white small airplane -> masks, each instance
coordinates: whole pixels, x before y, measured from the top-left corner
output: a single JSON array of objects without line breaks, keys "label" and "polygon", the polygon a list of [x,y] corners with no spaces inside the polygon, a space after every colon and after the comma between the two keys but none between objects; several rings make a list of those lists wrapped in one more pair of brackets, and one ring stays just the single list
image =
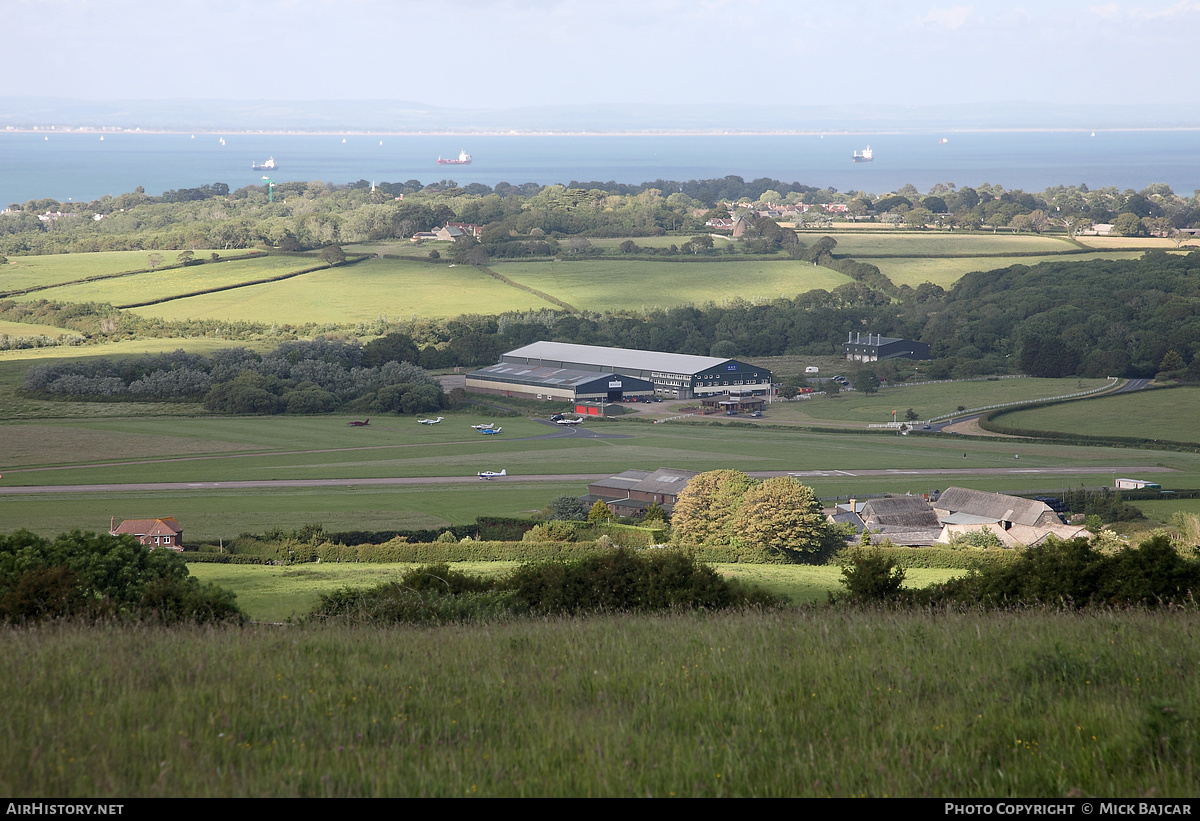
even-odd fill
[{"label": "white small airplane", "polygon": [[485,423],[476,425],[469,426],[473,429],[479,431],[491,429],[494,427],[495,423]]},{"label": "white small airplane", "polygon": [[478,472],[477,476],[481,479],[488,480],[494,478],[502,477],[506,476],[506,469],[499,472],[487,471]]},{"label": "white small airplane", "polygon": [[565,418],[556,420],[556,424],[561,425],[568,426],[582,424],[585,420],[582,418],[576,418],[572,419]]},{"label": "white small airplane", "polygon": [[445,418],[440,416],[435,419],[422,419],[418,420],[419,424],[430,425],[434,425],[440,423]]},{"label": "white small airplane", "polygon": [[501,433],[502,428],[489,428],[482,428],[478,429],[478,432],[485,435],[493,435]]}]

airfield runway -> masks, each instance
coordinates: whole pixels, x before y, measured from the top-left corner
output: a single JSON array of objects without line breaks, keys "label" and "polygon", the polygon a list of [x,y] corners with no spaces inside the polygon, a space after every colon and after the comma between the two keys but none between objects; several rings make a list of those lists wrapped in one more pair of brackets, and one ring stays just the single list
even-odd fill
[{"label": "airfield runway", "polygon": [[[393,478],[263,480],[215,482],[178,482],[9,487],[0,486],[0,495],[14,495],[209,490],[223,489],[390,486],[456,484],[478,481],[507,482],[589,482],[607,478],[610,474],[549,474],[509,475],[488,480],[478,479],[475,475]],[[1171,473],[1173,469],[1157,466],[1120,465],[1079,467],[886,469],[860,470],[750,471],[749,476],[759,479],[787,475],[801,479],[810,478],[897,477],[988,476],[1124,475],[1133,474]]]}]

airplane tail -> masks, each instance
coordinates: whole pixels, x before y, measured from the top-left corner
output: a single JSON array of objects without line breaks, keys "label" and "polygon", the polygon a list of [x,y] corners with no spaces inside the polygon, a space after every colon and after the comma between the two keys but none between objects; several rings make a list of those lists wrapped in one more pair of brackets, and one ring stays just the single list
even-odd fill
[{"label": "airplane tail", "polygon": [[506,476],[506,469],[502,469],[502,470],[499,475],[502,476]]}]

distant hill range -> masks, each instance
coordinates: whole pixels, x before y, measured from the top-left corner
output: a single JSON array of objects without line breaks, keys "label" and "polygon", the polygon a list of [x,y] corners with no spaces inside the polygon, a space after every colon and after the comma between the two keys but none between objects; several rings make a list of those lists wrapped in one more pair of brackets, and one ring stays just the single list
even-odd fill
[{"label": "distant hill range", "polygon": [[0,129],[59,128],[110,128],[176,131],[446,132],[467,133],[519,132],[592,133],[655,132],[721,133],[726,132],[855,132],[859,133],[994,130],[1200,128],[1200,104],[1146,105],[1071,105],[1019,102],[926,106],[861,105],[819,106],[561,105],[495,109],[447,108],[406,101],[319,101],[135,100],[94,102],[52,98],[0,97]]}]

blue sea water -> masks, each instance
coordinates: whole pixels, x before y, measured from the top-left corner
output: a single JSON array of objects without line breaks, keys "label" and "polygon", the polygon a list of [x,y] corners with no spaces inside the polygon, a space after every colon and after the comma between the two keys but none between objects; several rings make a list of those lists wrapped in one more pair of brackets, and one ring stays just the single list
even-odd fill
[{"label": "blue sea water", "polygon": [[[1086,132],[958,132],[943,134],[755,136],[414,136],[210,134],[108,134],[0,132],[0,206],[48,197],[63,201],[86,201],[143,187],[148,195],[220,181],[234,188],[260,183],[264,173],[250,168],[273,155],[280,167],[270,175],[276,182],[320,180],[338,185],[359,180],[426,183],[452,179],[460,185],[533,182],[543,184],[594,181],[638,183],[660,179],[681,181],[739,176],[749,180],[763,177],[844,191],[889,192],[910,182],[923,192],[939,182],[976,186],[985,182],[1033,192],[1064,183],[1139,190],[1151,183],[1167,182],[1180,195],[1191,196],[1200,186],[1197,131],[1101,131],[1092,136]],[[437,157],[456,157],[461,149],[474,155],[470,166],[438,166]],[[852,164],[851,153],[871,146],[875,162]]]}]

